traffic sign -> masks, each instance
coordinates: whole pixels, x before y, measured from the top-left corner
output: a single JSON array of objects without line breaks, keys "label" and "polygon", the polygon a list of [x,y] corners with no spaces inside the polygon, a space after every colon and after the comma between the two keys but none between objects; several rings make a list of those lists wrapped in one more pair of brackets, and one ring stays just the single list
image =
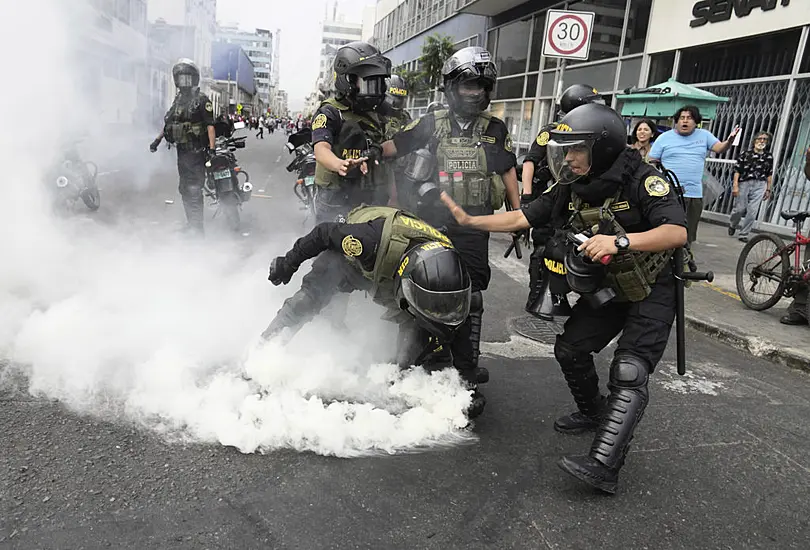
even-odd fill
[{"label": "traffic sign", "polygon": [[548,10],[546,19],[545,36],[543,48],[543,55],[549,57],[584,60],[588,58],[595,14],[591,12],[586,12],[555,10]]}]

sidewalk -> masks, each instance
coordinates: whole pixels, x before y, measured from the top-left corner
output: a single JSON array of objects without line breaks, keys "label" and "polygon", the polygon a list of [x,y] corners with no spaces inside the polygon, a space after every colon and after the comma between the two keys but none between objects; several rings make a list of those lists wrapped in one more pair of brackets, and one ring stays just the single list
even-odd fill
[{"label": "sidewalk", "polygon": [[759,312],[748,309],[741,302],[737,294],[735,275],[737,261],[744,244],[727,234],[727,226],[713,224],[703,219],[699,227],[698,240],[693,246],[699,271],[713,271],[715,276],[713,283],[694,283],[686,291],[686,313],[688,326],[717,338],[756,356],[766,358],[810,372],[810,326],[784,326],[778,321],[791,301],[784,299],[771,309]]}]

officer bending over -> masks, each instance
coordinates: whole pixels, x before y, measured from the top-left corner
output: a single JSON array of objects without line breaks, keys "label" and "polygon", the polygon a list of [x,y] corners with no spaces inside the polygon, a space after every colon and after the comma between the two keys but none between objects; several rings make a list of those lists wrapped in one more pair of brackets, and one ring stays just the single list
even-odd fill
[{"label": "officer bending over", "polygon": [[480,415],[485,405],[485,398],[477,389],[477,376],[470,337],[471,324],[469,318],[471,287],[469,277],[458,253],[446,236],[426,223],[400,210],[390,207],[362,206],[349,213],[347,223],[327,222],[318,224],[309,234],[299,239],[285,256],[277,257],[270,266],[269,280],[275,285],[287,284],[304,261],[315,258],[310,272],[303,277],[301,289],[286,301],[261,337],[269,340],[288,328],[294,333],[321,311],[338,292],[345,293],[361,290],[370,294],[375,301],[388,309],[386,319],[399,323],[397,362],[403,369],[412,365],[429,365],[434,352],[449,345],[453,364],[473,392],[473,401],[467,413],[470,418]]},{"label": "officer bending over", "polygon": [[[572,234],[583,233],[588,237],[582,245],[572,245],[565,256],[566,278],[572,289],[581,295],[556,342],[554,352],[579,410],[556,420],[554,427],[558,432],[572,434],[597,430],[588,456],[563,457],[559,464],[564,471],[605,492],[613,493],[635,429],[648,403],[647,379],[663,355],[675,314],[675,285],[669,260],[674,250],[687,243],[685,213],[669,183],[634,150],[626,147],[626,130],[622,118],[607,106],[591,104],[573,109],[550,134],[547,150],[548,164],[557,182],[527,209],[487,216],[471,216],[446,195],[441,196],[460,224],[489,231],[508,232],[551,224]],[[592,355],[603,349],[621,332],[611,365],[607,398],[602,397]]]}]

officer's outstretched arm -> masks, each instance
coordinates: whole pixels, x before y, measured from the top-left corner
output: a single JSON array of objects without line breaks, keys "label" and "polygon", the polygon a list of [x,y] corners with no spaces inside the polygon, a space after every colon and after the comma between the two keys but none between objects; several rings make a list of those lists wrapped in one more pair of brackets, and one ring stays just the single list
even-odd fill
[{"label": "officer's outstretched arm", "polygon": [[328,170],[337,173],[341,176],[346,176],[349,170],[357,165],[361,165],[361,171],[365,174],[367,171],[367,166],[365,165],[366,157],[355,159],[341,159],[334,154],[332,147],[328,142],[322,141],[315,144],[314,150],[316,161]]},{"label": "officer's outstretched arm", "polygon": [[458,223],[462,225],[486,231],[510,233],[527,229],[531,227],[521,208],[512,211],[482,216],[471,216],[464,211],[447,193],[441,192],[441,199],[451,212]]}]

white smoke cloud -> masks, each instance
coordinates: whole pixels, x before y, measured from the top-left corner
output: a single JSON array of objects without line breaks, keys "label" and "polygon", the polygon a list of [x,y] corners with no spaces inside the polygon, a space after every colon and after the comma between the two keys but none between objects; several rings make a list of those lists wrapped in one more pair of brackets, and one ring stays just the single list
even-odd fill
[{"label": "white smoke cloud", "polygon": [[[383,361],[394,342],[394,326],[368,322],[382,311],[359,297],[351,311],[358,329],[347,336],[332,333],[329,323],[320,319],[308,326],[286,347],[273,343],[260,347],[257,336],[300,281],[300,273],[289,286],[276,289],[265,280],[268,260],[290,246],[291,239],[280,239],[260,250],[215,237],[196,243],[172,234],[171,229],[134,218],[106,224],[80,210],[67,217],[51,217],[45,173],[58,154],[60,142],[79,121],[93,121],[93,107],[83,103],[73,59],[67,53],[76,37],[91,29],[72,1],[69,11],[61,0],[32,0],[23,4],[5,2],[0,10],[0,66],[26,88],[25,102],[33,109],[11,109],[5,118],[13,130],[0,133],[0,163],[25,170],[5,170],[4,199],[0,203],[0,391],[10,391],[9,382],[22,375],[27,388],[34,396],[57,399],[72,410],[157,431],[169,439],[231,445],[247,453],[286,448],[339,456],[406,451],[471,441],[463,411],[471,400],[454,371],[428,374],[420,370],[404,372]],[[2,105],[20,105],[19,87],[0,87]],[[30,15],[36,14],[36,36],[44,42],[30,41]],[[41,59],[50,60],[44,71]],[[111,152],[94,149],[100,156]]]}]

